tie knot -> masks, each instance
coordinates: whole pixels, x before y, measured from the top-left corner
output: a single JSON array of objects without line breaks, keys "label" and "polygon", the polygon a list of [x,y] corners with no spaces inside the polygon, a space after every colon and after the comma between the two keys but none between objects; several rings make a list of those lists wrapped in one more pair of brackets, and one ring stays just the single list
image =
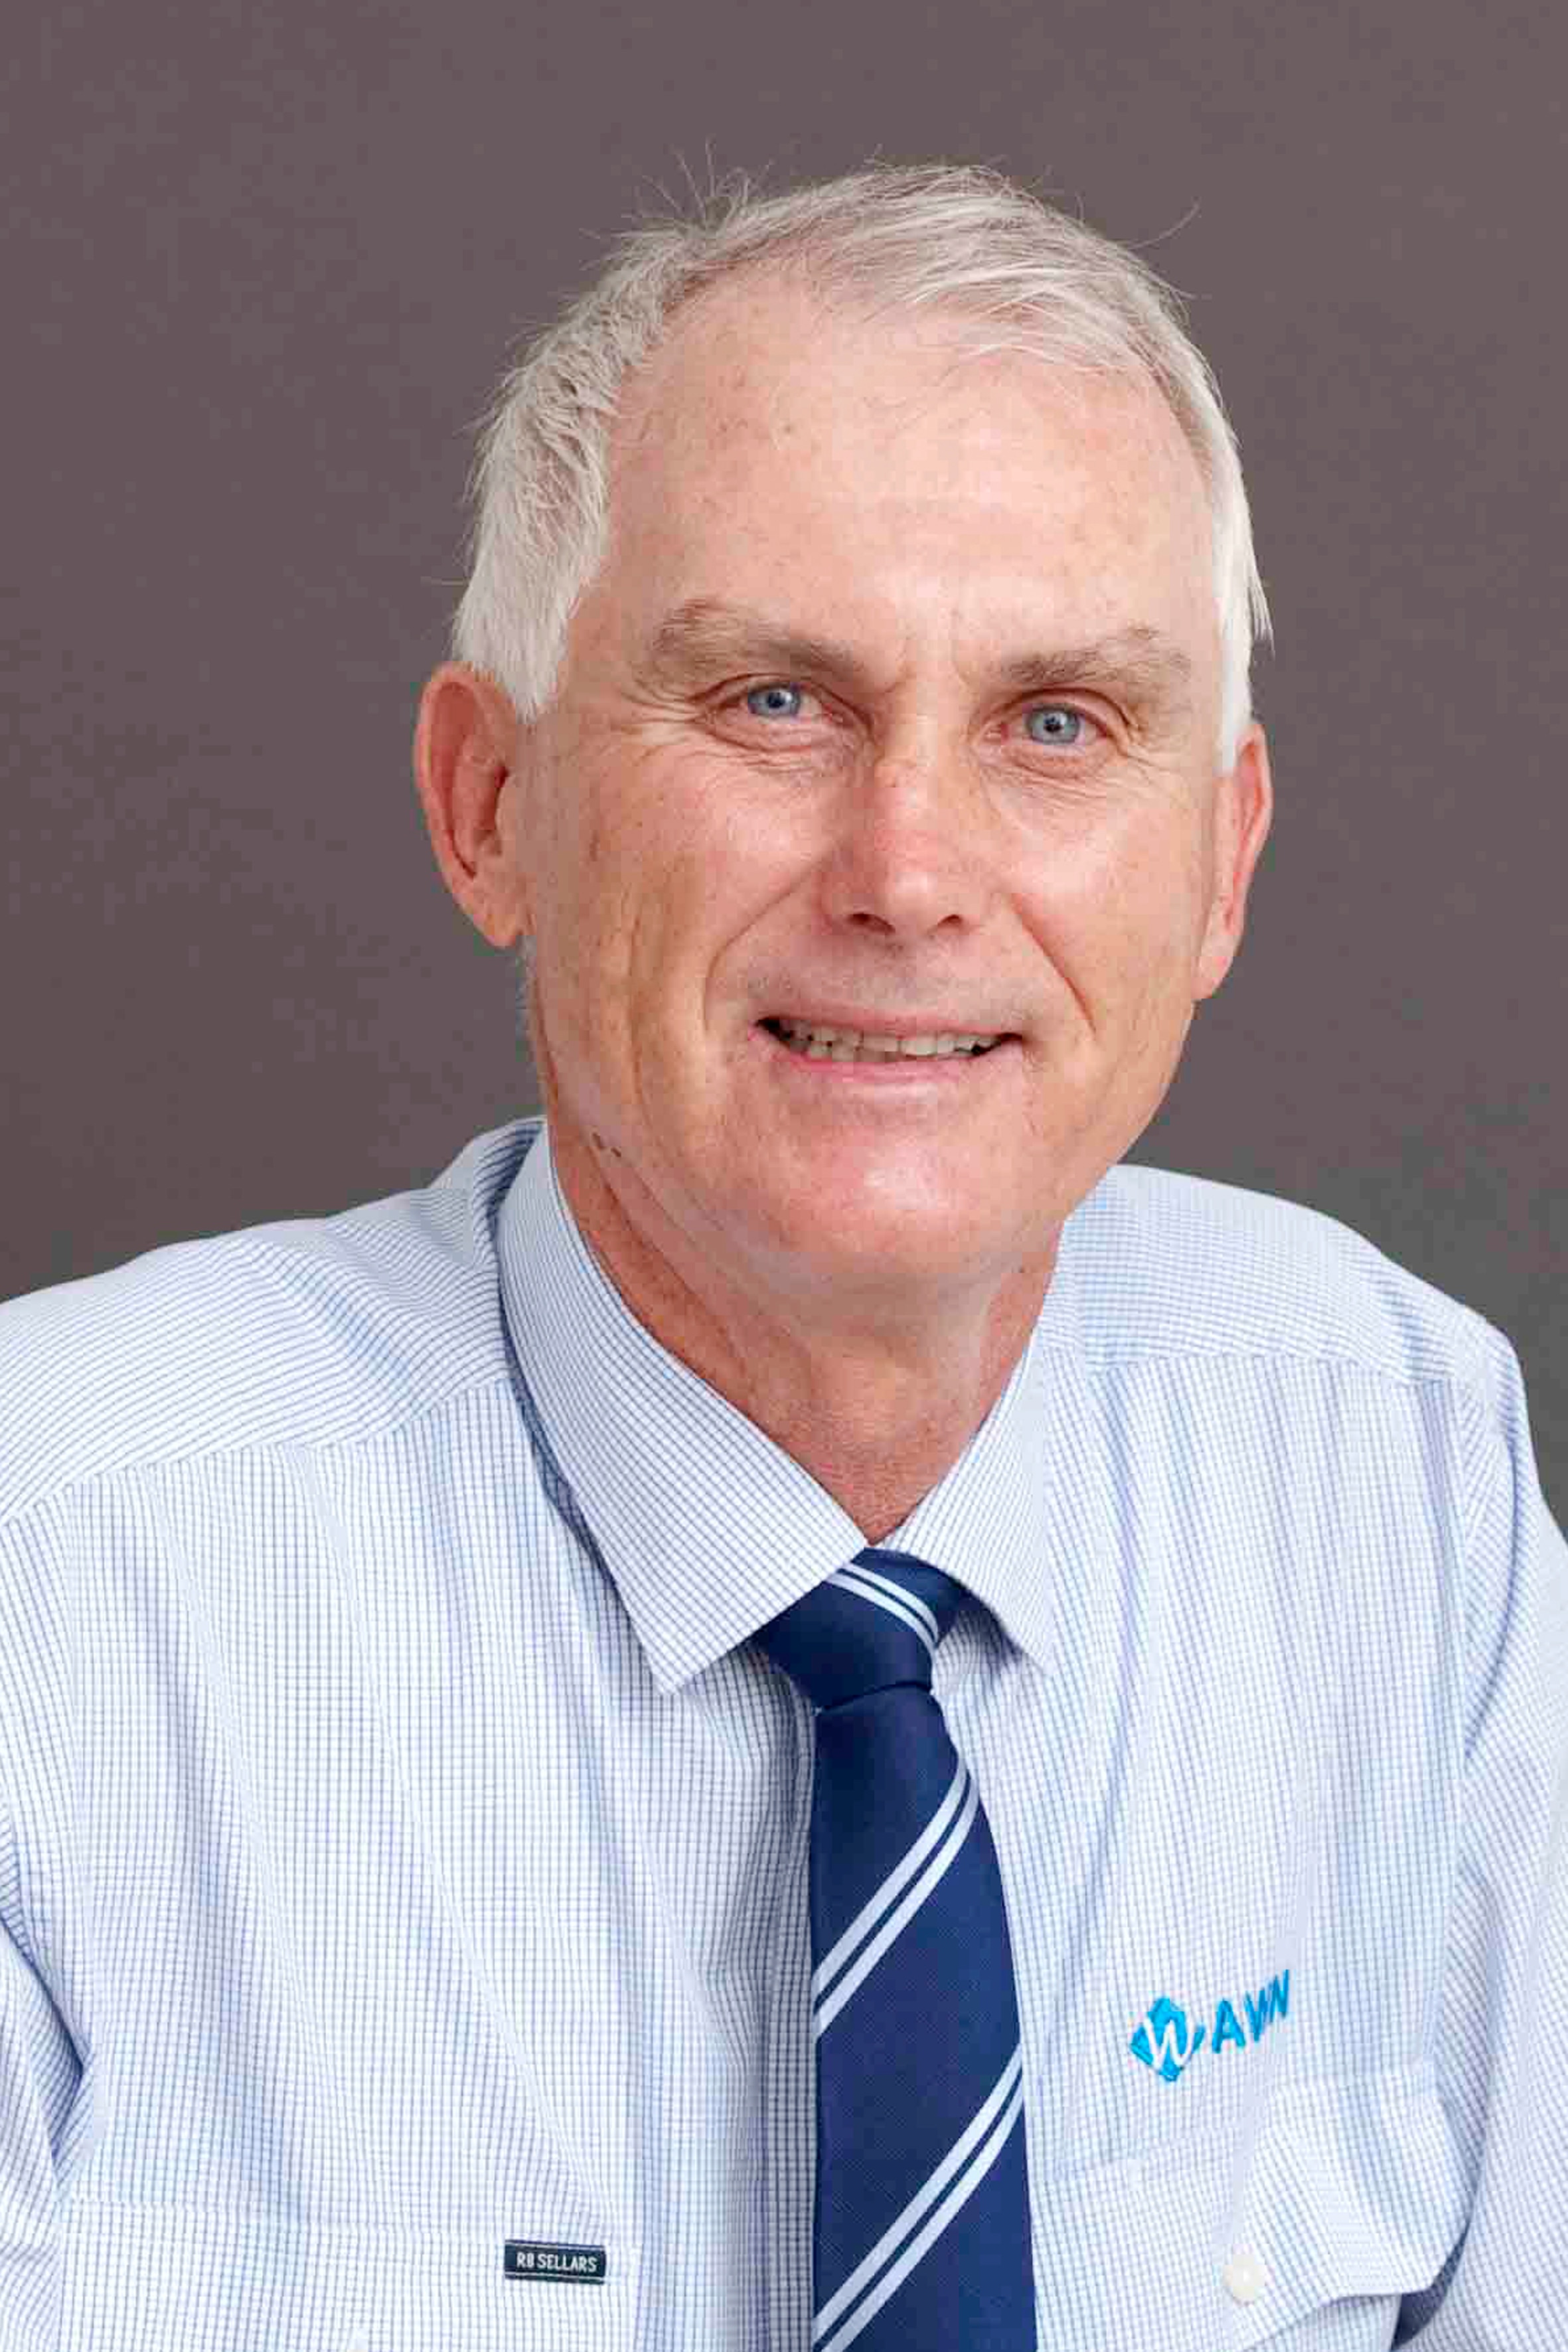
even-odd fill
[{"label": "tie knot", "polygon": [[851,1564],[834,1572],[760,1630],[755,1637],[773,1662],[787,1673],[819,1710],[891,1685],[908,1683],[931,1687],[934,1649],[953,1621],[962,1599],[962,1587],[942,1571],[909,1554],[868,1548]]}]

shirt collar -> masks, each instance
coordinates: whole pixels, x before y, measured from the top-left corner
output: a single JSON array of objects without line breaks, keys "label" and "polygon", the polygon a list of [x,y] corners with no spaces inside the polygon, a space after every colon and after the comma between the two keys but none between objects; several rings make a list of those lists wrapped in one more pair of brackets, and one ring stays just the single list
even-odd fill
[{"label": "shirt collar", "polygon": [[[546,1126],[542,1123],[510,1187],[496,1225],[502,1307],[512,1346],[546,1444],[626,1607],[660,1689],[670,1691],[711,1664],[865,1547],[861,1530],[811,1475],[726,1399],[661,1345],[628,1308],[582,1236],[560,1187]],[[1074,1315],[1062,1281],[1065,1238],[1044,1310],[1003,1391],[962,1455],[885,1541],[938,1566],[982,1600],[1021,1648],[1046,1665],[1051,1647],[1052,1520],[1044,1444],[1051,1335]]]}]

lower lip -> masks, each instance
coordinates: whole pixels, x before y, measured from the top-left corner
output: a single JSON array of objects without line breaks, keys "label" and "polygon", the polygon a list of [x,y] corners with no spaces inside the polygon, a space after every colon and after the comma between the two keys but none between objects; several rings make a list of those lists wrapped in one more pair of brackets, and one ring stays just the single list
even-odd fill
[{"label": "lower lip", "polygon": [[835,1060],[830,1056],[813,1056],[793,1050],[759,1024],[752,1032],[779,1062],[800,1073],[805,1078],[876,1087],[945,1086],[960,1083],[1021,1052],[1021,1041],[1016,1038],[1003,1039],[984,1055],[958,1051],[949,1055],[903,1055],[880,1061]]}]

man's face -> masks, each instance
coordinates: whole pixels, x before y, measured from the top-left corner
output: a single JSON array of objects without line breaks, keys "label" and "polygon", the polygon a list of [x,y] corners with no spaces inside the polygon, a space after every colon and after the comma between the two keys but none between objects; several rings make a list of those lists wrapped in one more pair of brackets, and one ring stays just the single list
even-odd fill
[{"label": "man's face", "polygon": [[[644,1244],[801,1313],[855,1293],[958,1303],[1048,1262],[1061,1220],[1142,1130],[1168,1088],[1194,1007],[1227,968],[1268,810],[1260,738],[1230,780],[1215,780],[1219,656],[1207,512],[1194,461],[1163,405],[1135,389],[1061,375],[1020,354],[968,357],[938,321],[858,323],[773,280],[731,286],[689,312],[628,397],[615,434],[608,560],[574,617],[558,698],[526,743],[503,824],[535,941],[534,1033],[558,1158],[599,1171]],[[802,1057],[776,1030],[813,1020],[867,1032],[1001,1035],[990,1052],[867,1062]]]}]

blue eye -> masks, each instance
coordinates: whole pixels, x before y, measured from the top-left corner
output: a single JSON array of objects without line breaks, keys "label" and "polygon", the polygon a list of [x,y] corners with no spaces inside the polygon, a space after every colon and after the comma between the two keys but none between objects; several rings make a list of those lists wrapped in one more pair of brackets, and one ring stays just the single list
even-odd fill
[{"label": "blue eye", "polygon": [[1059,745],[1076,746],[1081,737],[1084,723],[1082,715],[1068,707],[1059,705],[1043,705],[1033,708],[1026,715],[1026,724],[1031,739],[1037,742]]},{"label": "blue eye", "polygon": [[771,683],[748,691],[744,698],[747,709],[753,715],[766,718],[797,716],[804,698],[803,689],[790,683]]}]

